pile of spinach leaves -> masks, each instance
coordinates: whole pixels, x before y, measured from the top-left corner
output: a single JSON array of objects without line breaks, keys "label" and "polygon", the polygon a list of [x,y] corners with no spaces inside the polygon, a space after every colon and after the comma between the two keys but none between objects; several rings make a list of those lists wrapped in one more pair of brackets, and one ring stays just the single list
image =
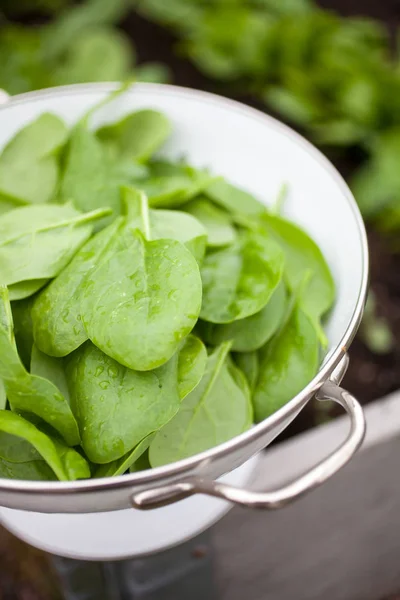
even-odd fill
[{"label": "pile of spinach leaves", "polygon": [[281,216],[267,210],[258,199],[208,171],[159,157],[158,151],[171,132],[171,124],[163,113],[142,109],[93,132],[88,115],[69,130],[57,115],[44,114],[22,128],[0,154],[0,475],[9,478],[40,480],[71,480],[115,475],[174,462],[225,442],[276,411],[300,391],[316,374],[326,342],[321,320],[334,301],[334,282],[320,250],[305,232]]}]

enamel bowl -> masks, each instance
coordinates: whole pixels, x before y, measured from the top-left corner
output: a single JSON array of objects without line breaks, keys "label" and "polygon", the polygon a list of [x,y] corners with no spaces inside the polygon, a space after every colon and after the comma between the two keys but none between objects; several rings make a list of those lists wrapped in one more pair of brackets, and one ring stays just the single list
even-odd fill
[{"label": "enamel bowl", "polygon": [[[348,461],[362,442],[365,426],[362,410],[356,400],[339,386],[347,365],[347,352],[361,319],[367,289],[368,259],[366,236],[362,220],[353,197],[340,175],[322,154],[294,131],[269,116],[233,101],[206,93],[167,85],[138,84],[96,112],[93,126],[111,122],[136,109],[151,108],[164,112],[173,123],[173,134],[160,154],[173,159],[185,155],[197,167],[206,167],[251,192],[267,205],[273,202],[283,182],[290,186],[283,213],[304,228],[320,246],[331,268],[337,287],[337,300],[327,322],[328,352],[316,377],[294,398],[274,414],[250,430],[226,443],[188,459],[164,467],[119,477],[75,482],[32,482],[0,479],[1,517],[4,525],[34,545],[62,555],[90,559],[113,559],[155,552],[189,538],[208,526],[226,512],[229,502],[247,506],[270,509],[282,506],[321,484]],[[337,401],[348,412],[351,429],[345,441],[338,439],[338,449],[315,467],[284,487],[264,493],[251,492],[246,486],[257,461],[254,457],[292,421],[315,394],[319,399]],[[108,84],[91,84],[57,88],[17,96],[4,103],[0,110],[0,146],[4,145],[19,129],[45,111],[56,113],[71,125],[116,87]]]}]

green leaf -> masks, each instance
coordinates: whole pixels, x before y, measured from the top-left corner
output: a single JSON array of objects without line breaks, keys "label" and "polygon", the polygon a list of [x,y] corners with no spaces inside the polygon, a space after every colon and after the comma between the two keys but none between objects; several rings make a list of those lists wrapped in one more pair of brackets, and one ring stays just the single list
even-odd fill
[{"label": "green leaf", "polygon": [[115,254],[91,272],[83,291],[81,306],[82,321],[89,338],[105,353],[129,368],[140,370],[150,370],[162,365],[176,352],[181,341],[193,328],[199,315],[201,303],[201,279],[196,261],[190,252],[180,243],[174,240],[165,240],[146,241],[138,231],[132,233],[132,247]]},{"label": "green leaf", "polygon": [[122,231],[125,224],[124,218],[120,217],[110,225],[94,236],[83,246],[70,263],[35,300],[32,311],[33,327],[33,333],[36,344],[41,351],[51,356],[59,357],[66,356],[85,342],[88,338],[82,322],[80,304],[86,279],[95,268],[103,263],[115,250],[123,240]]},{"label": "green leaf", "polygon": [[108,463],[123,457],[148,435],[163,426],[178,410],[180,402],[177,380],[177,356],[175,355],[168,363],[153,371],[139,372],[128,369],[107,356],[92,344],[88,342],[74,353],[67,365],[67,371],[72,403],[82,436],[82,445],[88,458],[93,462],[101,464]]},{"label": "green leaf", "polygon": [[2,380],[0,378],[0,410],[4,410],[6,408],[7,402],[7,396],[4,384]]},{"label": "green leaf", "polygon": [[194,217],[181,211],[154,209],[149,210],[147,198],[144,193],[133,188],[126,187],[122,189],[122,199],[128,213],[128,219],[132,228],[138,227],[143,232],[147,239],[155,240],[158,239],[173,239],[181,242],[188,248],[196,259],[198,263],[202,262],[205,253],[207,240],[207,234],[205,229],[201,223]]},{"label": "green leaf", "polygon": [[[130,41],[124,33],[113,28],[104,26],[89,29],[77,36],[73,44],[69,47],[61,64],[54,74],[56,85],[66,85],[74,83],[79,83],[103,81],[123,81],[131,75],[133,66],[133,55]],[[103,59],[98,61],[100,55]]]},{"label": "green leaf", "polygon": [[250,425],[252,421],[252,413],[248,389],[245,382],[227,361],[230,344],[225,342],[209,356],[205,373],[199,384],[185,399],[175,417],[160,430],[150,445],[149,454],[150,463],[153,468],[186,458],[220,444],[245,431]]},{"label": "green leaf", "polygon": [[189,335],[185,340],[179,352],[178,363],[178,384],[179,394],[181,399],[185,398],[199,383],[203,376],[206,367],[207,359],[207,351],[202,341],[197,337],[193,335]]},{"label": "green leaf", "polygon": [[207,255],[203,263],[201,271],[203,284],[203,302],[200,316],[204,320],[214,323],[227,323],[253,315],[261,310],[267,303],[281,280],[283,268],[283,255],[279,246],[271,238],[252,232],[242,233],[236,244],[216,251]]},{"label": "green leaf", "polygon": [[55,115],[48,113],[44,113],[37,119],[20,130],[6,146],[0,156],[0,194],[5,197],[17,203],[45,203],[50,201],[55,194],[59,172],[57,154],[64,145],[67,138],[67,130],[65,124]]},{"label": "green leaf", "polygon": [[263,223],[267,230],[276,240],[280,244],[285,256],[285,263],[284,278],[291,292],[295,292],[304,279],[305,275],[309,273],[310,277],[303,289],[299,301],[300,306],[311,318],[319,330],[319,320],[331,307],[335,298],[335,285],[332,275],[320,249],[315,243],[302,229],[290,222],[278,216],[263,215]]},{"label": "green leaf", "polygon": [[61,359],[49,356],[43,353],[33,344],[31,355],[31,364],[30,371],[32,375],[36,375],[48,380],[55,385],[69,403],[70,401],[69,393],[63,361]]},{"label": "green leaf", "polygon": [[108,477],[122,475],[131,468],[136,461],[145,453],[154,437],[156,433],[151,433],[142,440],[142,441],[123,457],[110,463],[102,465],[97,469],[94,475],[95,478]]},{"label": "green leaf", "polygon": [[317,373],[319,364],[319,339],[314,325],[296,301],[286,322],[276,336],[259,352],[260,359],[259,376],[253,399],[256,421],[261,421],[277,411],[303,389]]},{"label": "green leaf", "polygon": [[284,284],[280,282],[267,303],[260,311],[249,317],[224,324],[203,323],[201,327],[201,332],[205,341],[209,344],[216,346],[225,341],[232,340],[232,350],[239,352],[249,352],[261,348],[276,332],[280,326],[286,313],[287,305],[287,298]]},{"label": "green leaf", "polygon": [[51,60],[62,57],[67,50],[73,46],[77,38],[85,35],[89,28],[106,24],[111,24],[120,20],[129,8],[129,6],[126,0],[114,0],[111,2],[108,0],[86,0],[85,2],[68,8],[46,28],[44,38],[44,56]]},{"label": "green leaf", "polygon": [[184,163],[170,163],[166,161],[154,161],[149,163],[150,174],[148,178],[136,182],[135,186],[141,189],[149,199],[150,206],[153,208],[175,208],[181,206],[205,190],[211,183],[217,179],[206,170],[201,170],[191,167]]},{"label": "green leaf", "polygon": [[245,352],[233,353],[233,359],[236,364],[245,376],[251,392],[252,393],[254,392],[259,376],[259,356],[257,351],[253,351],[249,352]]},{"label": "green leaf", "polygon": [[[121,172],[120,166],[110,158],[109,154],[93,132],[88,131],[82,124],[78,124],[72,132],[67,150],[65,168],[61,183],[60,194],[62,201],[72,200],[77,208],[85,212],[104,207],[108,207],[112,209],[114,217],[121,213],[120,196],[120,186],[131,183],[126,171]],[[101,225],[104,226],[110,222],[110,218],[102,221]]]},{"label": "green leaf", "polygon": [[31,297],[26,299],[12,302],[12,316],[14,324],[14,333],[19,355],[26,369],[29,370],[31,362],[31,357],[33,342],[33,327],[31,314],[34,298]]},{"label": "green leaf", "polygon": [[[105,211],[95,211],[86,215],[82,215],[69,204],[63,206],[53,205],[39,205],[20,208],[0,216],[0,249],[1,283],[7,285],[33,280],[53,278],[65,267],[79,248],[90,237],[92,230],[92,222],[103,216]],[[36,281],[31,290],[33,294],[37,289]]]},{"label": "green leaf", "polygon": [[48,281],[47,277],[46,279],[36,279],[18,282],[8,286],[10,301],[14,301],[26,299],[32,296],[43,287],[45,286]]},{"label": "green leaf", "polygon": [[170,122],[164,114],[154,110],[140,110],[127,116],[117,123],[100,128],[97,132],[98,138],[104,143],[110,144],[116,147],[119,153],[138,160],[146,160],[151,157],[153,153],[157,151],[171,133],[171,126]]},{"label": "green leaf", "polygon": [[0,478],[16,479],[30,481],[50,481],[58,479],[52,470],[44,460],[30,461],[32,462],[17,463],[9,462],[4,459],[0,458]]},{"label": "green leaf", "polygon": [[222,179],[219,179],[210,184],[204,191],[205,195],[217,204],[227,211],[235,215],[253,216],[263,214],[266,210],[265,206],[249,193],[233,185]]},{"label": "green leaf", "polygon": [[207,232],[208,238],[207,242],[209,247],[219,247],[233,244],[236,239],[236,232],[229,214],[225,211],[220,209],[205,197],[200,197],[191,201],[184,206],[184,210],[196,218],[205,228]]},{"label": "green leaf", "polygon": [[[60,457],[56,446],[50,437],[43,433],[32,424],[18,415],[8,410],[6,411],[0,411],[0,431],[23,439],[31,444],[35,450],[39,453],[55,473],[59,480],[67,482],[70,478]],[[17,468],[16,471],[15,475],[19,475]]]},{"label": "green leaf", "polygon": [[20,361],[12,335],[12,321],[11,310],[8,299],[7,287],[0,289],[0,315],[9,315],[6,324],[2,318],[0,325],[0,377],[3,381],[11,407],[15,411],[27,413],[35,415],[47,423],[53,428],[58,431],[68,444],[72,446],[78,444],[80,440],[78,427],[68,402],[55,385],[46,379],[28,373]]}]

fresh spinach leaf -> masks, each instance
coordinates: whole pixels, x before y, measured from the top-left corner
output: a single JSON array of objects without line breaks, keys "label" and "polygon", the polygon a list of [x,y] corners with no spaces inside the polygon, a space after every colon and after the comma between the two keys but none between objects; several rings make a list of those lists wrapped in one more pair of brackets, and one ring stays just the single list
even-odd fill
[{"label": "fresh spinach leaf", "polygon": [[149,159],[152,155],[165,141],[170,134],[171,130],[171,124],[165,115],[155,110],[140,110],[125,117],[120,121],[114,124],[105,126],[101,128],[97,131],[97,136],[102,142],[116,147],[120,155],[136,159],[142,161]]},{"label": "fresh spinach leaf", "polygon": [[244,374],[248,383],[251,393],[253,393],[255,389],[259,376],[259,355],[257,351],[252,351],[250,352],[239,352],[233,354],[233,359],[236,364]]},{"label": "fresh spinach leaf", "polygon": [[248,352],[259,349],[273,336],[280,326],[285,315],[287,307],[287,297],[285,287],[282,280],[276,288],[267,304],[260,311],[249,317],[241,319],[225,324],[216,324],[204,322],[201,325],[201,330],[204,340],[209,344],[216,346],[225,341],[232,340],[232,350],[239,352]]},{"label": "fresh spinach leaf", "polygon": [[302,229],[290,222],[280,217],[271,215],[263,215],[263,224],[280,245],[285,255],[285,263],[284,278],[290,291],[295,292],[307,273],[311,274],[307,285],[303,286],[299,302],[303,310],[310,316],[318,330],[321,342],[325,344],[325,336],[320,325],[320,319],[331,307],[335,298],[335,285],[332,275],[320,249],[315,243]]},{"label": "fresh spinach leaf", "polygon": [[132,188],[122,188],[122,198],[128,213],[128,221],[131,228],[137,227],[146,235],[147,239],[155,240],[158,239],[174,239],[184,244],[191,252],[200,265],[206,252],[207,234],[202,224],[192,216],[180,211],[173,210],[149,209],[147,199],[144,193]]},{"label": "fresh spinach leaf", "polygon": [[258,422],[266,418],[275,412],[290,400],[306,386],[317,373],[319,365],[319,341],[316,329],[310,318],[302,309],[298,300],[294,304],[285,324],[272,340],[258,352],[260,361],[259,376],[253,398],[256,422]]},{"label": "fresh spinach leaf", "polygon": [[26,299],[12,302],[12,316],[14,328],[14,334],[19,355],[26,369],[30,370],[32,348],[33,344],[33,327],[31,314],[34,298],[31,297]]},{"label": "fresh spinach leaf", "polygon": [[[0,431],[21,438],[31,444],[35,450],[39,453],[54,472],[59,480],[66,481],[70,479],[70,473],[66,469],[60,456],[56,445],[51,438],[42,432],[31,423],[13,412],[8,411],[0,411]],[[77,454],[74,450],[69,449],[70,452]],[[16,473],[18,476],[18,469],[16,469]]]},{"label": "fresh spinach leaf", "polygon": [[146,452],[156,433],[152,433],[147,436],[131,451],[121,458],[110,463],[102,465],[97,469],[94,475],[95,478],[108,477],[122,475],[131,468],[136,461]]},{"label": "fresh spinach leaf", "polygon": [[85,215],[80,214],[72,205],[68,204],[63,206],[53,205],[41,205],[19,208],[0,216],[0,259],[1,283],[5,285],[12,285],[17,283],[36,280],[30,291],[34,293],[37,289],[39,279],[44,280],[55,277],[68,263],[79,248],[88,239],[92,232],[92,223],[109,211],[98,210]]},{"label": "fresh spinach leaf", "polygon": [[199,338],[193,335],[189,335],[184,341],[179,353],[178,362],[178,386],[180,398],[183,399],[198,385],[202,378],[206,367],[207,359],[207,352],[205,346]]},{"label": "fresh spinach leaf", "polygon": [[49,279],[34,279],[15,283],[8,286],[9,292],[10,300],[13,301],[21,300],[29,298],[35,294],[39,290],[46,285]]},{"label": "fresh spinach leaf", "polygon": [[46,379],[28,373],[21,362],[14,342],[11,309],[8,299],[7,288],[0,287],[0,377],[4,384],[9,402],[13,411],[35,415],[55,429],[65,440],[71,446],[79,444],[80,440],[78,427],[68,402],[55,385]]},{"label": "fresh spinach leaf", "polygon": [[211,183],[204,191],[205,195],[218,205],[230,213],[235,214],[249,216],[259,215],[266,212],[265,206],[249,193],[229,183],[223,179],[219,178],[218,180]]},{"label": "fresh spinach leaf", "polygon": [[148,178],[135,183],[149,198],[150,207],[154,208],[175,208],[183,205],[209,187],[211,183],[217,179],[206,170],[200,170],[183,163],[169,163],[166,161],[158,161],[149,163],[149,167],[150,173]]},{"label": "fresh spinach leaf", "polygon": [[225,211],[220,209],[205,197],[200,197],[191,201],[184,206],[184,210],[196,218],[206,228],[208,239],[207,243],[209,247],[217,247],[231,245],[236,239],[236,232],[229,214]]},{"label": "fresh spinach leaf", "polygon": [[4,384],[2,380],[0,378],[0,410],[2,410],[6,409],[7,401],[7,396]]},{"label": "fresh spinach leaf", "polygon": [[82,322],[80,304],[86,278],[94,269],[108,258],[122,240],[122,230],[125,224],[124,218],[120,217],[110,225],[94,236],[83,246],[70,263],[49,285],[35,300],[32,311],[33,333],[36,345],[43,352],[51,356],[59,357],[66,356],[85,342],[88,338]]},{"label": "fresh spinach leaf", "polygon": [[196,261],[190,252],[180,243],[174,240],[163,240],[147,241],[137,229],[132,234],[132,245],[129,249],[116,253],[90,273],[83,291],[81,303],[82,321],[89,338],[105,353],[129,368],[139,370],[150,370],[162,365],[176,352],[181,341],[193,328],[199,315],[201,304],[201,279]]},{"label": "fresh spinach leaf", "polygon": [[33,344],[31,355],[31,364],[30,371],[32,375],[36,375],[45,379],[46,379],[55,385],[69,403],[70,400],[64,365],[62,359],[49,356],[43,353]]},{"label": "fresh spinach leaf", "polygon": [[[60,197],[63,201],[72,200],[79,209],[86,212],[103,207],[108,207],[112,209],[114,217],[121,213],[120,192],[120,186],[131,183],[129,174],[125,168],[121,171],[121,166],[110,154],[98,139],[94,133],[89,131],[82,122],[76,126],[71,135],[67,149],[64,171],[62,177],[60,189]],[[101,226],[109,225],[111,218],[101,221]]]},{"label": "fresh spinach leaf", "polygon": [[0,156],[0,195],[17,203],[42,203],[49,202],[55,193],[59,174],[57,154],[66,142],[67,136],[67,128],[61,119],[51,113],[44,113],[39,118],[22,129],[16,135],[7,145]]},{"label": "fresh spinach leaf", "polygon": [[20,463],[8,462],[6,459],[0,458],[0,477],[4,478],[34,481],[48,481],[57,480],[56,475],[44,460],[40,460]]},{"label": "fresh spinach leaf", "polygon": [[206,256],[202,266],[201,272],[203,284],[203,302],[200,316],[203,320],[215,323],[227,323],[253,315],[261,310],[267,303],[281,280],[284,262],[283,254],[280,248],[270,237],[249,231],[241,234],[237,243],[226,248],[216,250]]},{"label": "fresh spinach leaf", "polygon": [[103,464],[122,458],[147,436],[161,427],[173,417],[180,405],[177,375],[178,356],[176,355],[164,365],[152,371],[141,372],[130,370],[103,353],[88,341],[84,346],[77,350],[67,362],[67,371],[73,409],[79,424],[82,438],[82,446],[89,459],[94,463]]},{"label": "fresh spinach leaf", "polygon": [[248,389],[245,381],[227,361],[230,344],[225,342],[213,352],[208,358],[205,374],[197,387],[184,399],[178,412],[157,434],[150,445],[149,458],[152,467],[164,465],[188,457],[224,442],[246,430],[252,422],[252,412]]}]

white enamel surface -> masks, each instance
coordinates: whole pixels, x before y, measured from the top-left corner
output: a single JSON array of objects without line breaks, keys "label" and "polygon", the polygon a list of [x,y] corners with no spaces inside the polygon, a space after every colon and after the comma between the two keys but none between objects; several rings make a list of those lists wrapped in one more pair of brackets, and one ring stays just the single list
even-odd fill
[{"label": "white enamel surface", "polygon": [[[139,85],[97,112],[93,125],[114,121],[130,111],[141,108],[161,109],[172,120],[174,132],[161,154],[170,157],[186,156],[190,162],[200,167],[208,167],[251,192],[268,205],[273,202],[282,183],[288,183],[290,191],[285,206],[285,214],[305,228],[321,247],[333,272],[338,292],[336,303],[327,325],[330,353],[338,346],[350,324],[363,286],[363,264],[358,215],[349,198],[349,192],[341,179],[324,158],[299,136],[286,127],[258,112],[212,95],[166,86]],[[36,546],[61,555],[90,559],[119,558],[149,553],[168,547],[195,535],[221,517],[229,507],[214,499],[198,496],[170,506],[146,513],[129,510],[115,512],[79,515],[59,515],[31,513],[2,508],[0,514],[4,525],[20,537]],[[45,111],[57,113],[71,125],[106,94],[99,88],[75,87],[26,97],[0,110],[0,148],[19,129]],[[250,461],[223,478],[228,483],[244,487],[255,464]]]},{"label": "white enamel surface", "polygon": [[[228,512],[230,505],[224,501],[213,498],[197,495],[177,503],[147,512],[132,509],[103,513],[84,514],[80,515],[35,513],[4,508],[0,508],[1,524],[22,540],[38,548],[57,555],[86,560],[111,560],[144,555],[168,548],[193,537],[206,529]],[[256,469],[258,457],[254,457],[237,469],[220,479],[222,482],[241,487],[250,485],[253,473]]]}]

